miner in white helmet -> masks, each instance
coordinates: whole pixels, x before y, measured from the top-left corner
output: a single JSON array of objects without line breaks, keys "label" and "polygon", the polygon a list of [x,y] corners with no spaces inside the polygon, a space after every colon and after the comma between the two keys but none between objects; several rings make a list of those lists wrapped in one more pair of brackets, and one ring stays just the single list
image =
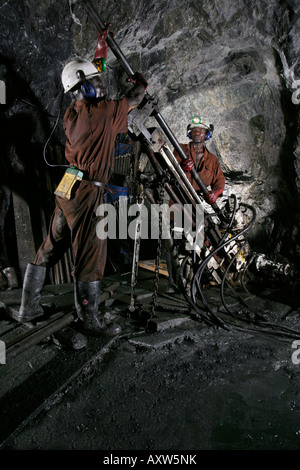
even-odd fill
[{"label": "miner in white helmet", "polygon": [[[44,314],[43,309],[39,302],[46,277],[46,269],[54,265],[63,254],[71,241],[74,261],[73,273],[75,290],[75,303],[78,316],[86,330],[96,335],[106,333],[114,335],[120,332],[119,325],[108,325],[98,315],[98,301],[101,290],[101,281],[106,263],[107,249],[107,240],[98,237],[95,229],[99,221],[97,214],[97,207],[105,201],[105,187],[112,174],[114,165],[114,145],[117,134],[127,132],[128,126],[127,120],[129,110],[140,104],[145,94],[147,83],[142,74],[136,73],[128,79],[134,85],[124,98],[116,100],[106,99],[99,73],[94,64],[84,59],[77,58],[66,65],[62,73],[62,82],[65,93],[69,92],[73,94],[74,100],[64,115],[63,125],[66,136],[65,157],[70,165],[56,191],[56,206],[50,223],[49,232],[38,251],[34,263],[28,265],[25,273],[21,305],[18,318],[20,322],[32,321]],[[76,186],[66,189],[75,173]]]},{"label": "miner in white helmet", "polygon": [[182,162],[178,154],[174,149],[174,154],[180,163],[187,177],[196,191],[201,191],[197,183],[192,177],[191,170],[195,168],[199,176],[205,185],[211,188],[205,198],[208,203],[211,204],[215,203],[218,197],[223,193],[225,185],[225,179],[217,157],[206,148],[206,143],[212,136],[214,126],[201,117],[196,115],[187,126],[187,137],[192,141],[187,144],[179,144],[188,158]]},{"label": "miner in white helmet", "polygon": [[[187,127],[187,136],[191,141],[187,144],[179,144],[188,158],[183,162],[175,149],[174,154],[184,171],[193,188],[203,196],[203,195],[197,183],[192,176],[191,171],[194,167],[197,173],[203,182],[209,189],[208,193],[205,197],[206,203],[211,204],[216,202],[218,197],[223,193],[225,185],[225,178],[218,160],[217,156],[209,151],[206,146],[206,142],[212,137],[214,126],[200,116],[195,115]],[[170,253],[166,252],[166,258],[169,277],[168,287],[165,293],[172,293],[176,290],[174,270],[172,266]]]}]

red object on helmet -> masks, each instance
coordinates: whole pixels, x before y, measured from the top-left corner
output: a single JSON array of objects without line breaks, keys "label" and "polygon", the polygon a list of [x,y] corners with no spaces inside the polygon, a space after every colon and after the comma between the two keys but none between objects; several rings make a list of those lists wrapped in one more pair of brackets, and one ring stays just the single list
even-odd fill
[{"label": "red object on helmet", "polygon": [[108,31],[111,24],[105,24],[106,28],[100,33],[98,30],[97,38],[97,42],[96,49],[94,57],[94,59],[100,59],[105,58],[103,59],[107,60],[107,56],[108,46],[106,40],[109,31]]},{"label": "red object on helmet", "polygon": [[188,156],[185,160],[181,162],[181,166],[185,172],[188,172],[192,170],[195,166],[193,161],[191,157],[192,156]]},{"label": "red object on helmet", "polygon": [[205,197],[206,203],[207,201],[210,205],[211,204],[215,203],[217,199],[223,192],[224,188],[219,188],[221,189],[216,189],[208,192],[208,193]]}]

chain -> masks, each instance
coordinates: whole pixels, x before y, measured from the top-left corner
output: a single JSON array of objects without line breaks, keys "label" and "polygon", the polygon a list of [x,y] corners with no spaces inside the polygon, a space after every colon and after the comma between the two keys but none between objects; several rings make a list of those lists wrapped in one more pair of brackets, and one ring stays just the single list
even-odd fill
[{"label": "chain", "polygon": [[[141,233],[140,235],[141,227],[141,222],[138,221],[136,226],[134,242],[133,259],[132,265],[131,280],[131,296],[129,308],[129,312],[132,313],[135,311],[135,287],[137,283],[138,269],[138,265],[140,245]],[[135,157],[135,153],[133,152],[130,162],[130,169],[131,191],[131,202],[135,201],[138,205],[139,203],[143,204],[144,200],[143,196],[139,194],[141,188],[139,183],[135,176],[135,170],[134,172],[136,162]]]},{"label": "chain", "polygon": [[157,303],[158,288],[159,280],[159,267],[162,249],[162,221],[163,223],[162,214],[162,207],[164,195],[164,186],[162,182],[160,182],[159,185],[159,208],[160,206],[159,215],[159,233],[157,249],[155,269],[154,287],[154,291],[152,297],[151,311],[150,315],[150,319],[155,315],[155,311]]},{"label": "chain", "polygon": [[[138,268],[139,256],[141,236],[141,228],[142,222],[140,218],[137,222],[135,231],[134,248],[133,259],[131,279],[131,297],[129,309],[129,312],[134,312],[135,310],[135,301],[134,297],[135,291],[135,287],[137,282]],[[142,194],[139,199],[138,205],[141,207],[144,203],[144,198]]]}]

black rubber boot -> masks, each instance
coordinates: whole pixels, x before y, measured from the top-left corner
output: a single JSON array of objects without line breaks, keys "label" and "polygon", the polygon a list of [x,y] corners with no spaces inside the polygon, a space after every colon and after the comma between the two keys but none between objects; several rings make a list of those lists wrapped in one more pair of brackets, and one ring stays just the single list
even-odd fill
[{"label": "black rubber boot", "polygon": [[22,323],[28,322],[36,319],[44,315],[44,311],[40,303],[41,294],[44,286],[46,275],[46,268],[32,264],[28,264],[26,270],[23,283],[23,288],[22,293],[21,304],[18,315],[16,318],[16,320]]},{"label": "black rubber boot", "polygon": [[98,313],[98,305],[101,288],[101,281],[86,282],[76,281],[75,284],[75,304],[78,316],[82,323],[85,330],[92,335],[101,336],[105,334],[111,336],[117,335],[121,333],[121,327],[114,323],[108,323],[103,319],[99,318]]},{"label": "black rubber boot", "polygon": [[170,253],[167,250],[166,253],[166,258],[167,268],[169,276],[168,283],[167,287],[165,291],[166,294],[171,294],[177,292],[177,287],[174,278],[174,270]]}]

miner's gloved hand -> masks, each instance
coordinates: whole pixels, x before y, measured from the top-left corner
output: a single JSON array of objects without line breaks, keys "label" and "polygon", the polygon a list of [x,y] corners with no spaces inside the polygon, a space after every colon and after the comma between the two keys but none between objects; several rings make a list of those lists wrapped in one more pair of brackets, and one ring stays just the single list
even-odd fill
[{"label": "miner's gloved hand", "polygon": [[148,87],[148,83],[144,76],[140,73],[139,72],[135,72],[134,75],[131,76],[127,78],[128,83],[129,82],[131,82],[135,85],[139,85],[140,84],[144,86],[145,88],[145,92],[146,92]]},{"label": "miner's gloved hand", "polygon": [[190,172],[195,166],[193,161],[191,157],[192,156],[188,156],[183,162],[182,160],[180,164],[182,168],[185,172]]},{"label": "miner's gloved hand", "polygon": [[215,203],[217,199],[223,192],[224,188],[220,188],[222,189],[217,189],[209,191],[205,197],[205,199],[207,203],[211,204]]}]

